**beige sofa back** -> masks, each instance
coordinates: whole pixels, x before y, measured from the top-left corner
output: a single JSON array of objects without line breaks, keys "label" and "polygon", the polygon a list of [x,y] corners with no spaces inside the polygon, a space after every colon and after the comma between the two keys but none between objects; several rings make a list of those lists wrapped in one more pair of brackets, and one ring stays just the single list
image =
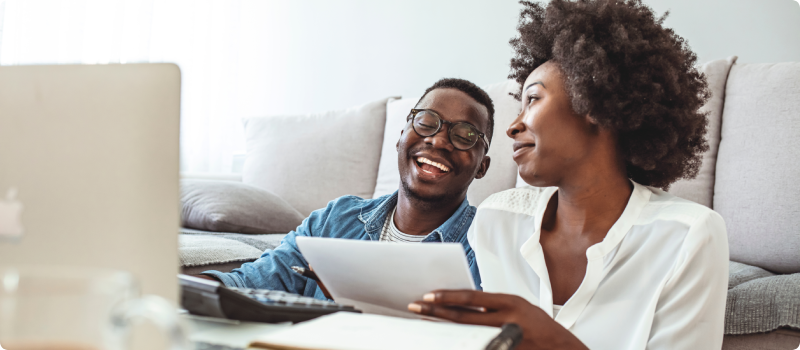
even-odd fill
[{"label": "beige sofa back", "polygon": [[709,122],[708,139],[710,148],[704,156],[703,165],[696,179],[678,181],[669,191],[673,194],[709,206],[722,215],[725,220],[728,233],[731,260],[781,273],[800,273],[800,187],[795,183],[800,177],[800,74],[800,63],[762,64],[735,64],[736,57],[706,63],[702,69],[707,76],[712,97],[703,109],[708,112]]},{"label": "beige sofa back", "polygon": [[701,66],[700,69],[706,76],[711,96],[709,100],[700,110],[706,113],[709,121],[706,137],[710,148],[703,156],[703,161],[700,171],[694,179],[682,179],[672,185],[669,192],[675,195],[704,205],[713,209],[713,202],[717,156],[719,144],[727,78],[732,65],[738,57],[732,56],[727,59],[711,61]]},{"label": "beige sofa back", "polygon": [[761,267],[775,272],[786,273],[800,272],[800,171],[800,63],[781,63],[777,64],[736,64],[732,66],[727,82],[714,191],[714,209],[722,215],[727,225],[731,260]]},{"label": "beige sofa back", "polygon": [[[800,166],[800,63],[766,64],[735,64],[736,57],[704,63],[701,69],[707,76],[712,96],[704,108],[710,120],[708,134],[709,148],[697,178],[678,182],[670,188],[671,193],[713,208],[725,218],[729,235],[731,260],[757,266],[777,272],[800,272],[800,188],[795,183]],[[402,99],[385,99],[347,110],[307,116],[252,118],[247,121],[248,154],[243,175],[244,182],[276,192],[305,215],[344,193],[375,198],[393,192],[399,187],[396,145],[409,111],[418,100],[418,96]],[[495,126],[489,156],[493,159],[487,176],[473,182],[468,193],[470,204],[477,206],[492,193],[523,185],[512,157],[511,139],[505,136],[505,131],[519,111],[520,104],[508,94],[518,90],[517,82],[508,80],[484,87],[495,102]],[[340,128],[354,119],[358,119],[362,129]]]}]

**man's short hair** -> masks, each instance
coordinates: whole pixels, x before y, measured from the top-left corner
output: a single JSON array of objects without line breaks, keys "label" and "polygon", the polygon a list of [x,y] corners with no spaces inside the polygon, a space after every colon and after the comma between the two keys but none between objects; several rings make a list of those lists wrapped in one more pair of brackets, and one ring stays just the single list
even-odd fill
[{"label": "man's short hair", "polygon": [[483,131],[491,144],[493,134],[494,120],[494,108],[492,99],[489,96],[484,90],[473,83],[464,79],[452,78],[443,78],[438,81],[428,88],[427,88],[417,104],[418,105],[430,91],[442,88],[449,88],[456,89],[466,94],[472,98],[477,102],[487,108],[489,120],[488,123],[488,130]]}]

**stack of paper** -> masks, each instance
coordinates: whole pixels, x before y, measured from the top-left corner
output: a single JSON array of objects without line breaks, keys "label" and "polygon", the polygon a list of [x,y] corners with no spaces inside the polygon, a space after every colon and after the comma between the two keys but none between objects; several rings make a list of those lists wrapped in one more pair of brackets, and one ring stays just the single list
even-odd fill
[{"label": "stack of paper", "polygon": [[412,349],[419,350],[446,350],[450,349],[469,350],[483,350],[490,341],[500,333],[500,328],[397,318],[386,316],[338,312],[268,334],[253,341],[249,347],[279,350],[404,350]]},{"label": "stack of paper", "polygon": [[341,304],[352,305],[366,313],[412,318],[420,318],[419,315],[407,311],[407,304],[420,300],[424,294],[437,289],[475,289],[462,244],[455,243],[419,244],[403,244],[342,239],[297,237],[298,247],[336,302]]}]

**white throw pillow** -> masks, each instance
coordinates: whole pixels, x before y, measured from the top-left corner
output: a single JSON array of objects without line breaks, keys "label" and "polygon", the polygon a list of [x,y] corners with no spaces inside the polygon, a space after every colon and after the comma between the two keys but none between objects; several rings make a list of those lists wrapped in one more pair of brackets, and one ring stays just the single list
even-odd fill
[{"label": "white throw pillow", "polygon": [[406,124],[406,119],[410,112],[415,106],[420,97],[389,100],[386,108],[387,114],[380,160],[376,184],[374,189],[373,198],[375,198],[398,191],[400,180],[398,162],[398,157],[396,145],[399,140],[400,133],[404,128]]},{"label": "white throw pillow", "polygon": [[492,158],[489,170],[484,178],[473,181],[468,192],[468,199],[472,205],[477,206],[491,194],[510,189],[515,187],[518,170],[517,166],[512,157],[513,153],[513,140],[506,135],[506,130],[518,115],[521,107],[521,103],[508,94],[519,92],[519,84],[512,80],[507,80],[503,82],[482,87],[493,100],[495,111],[493,137],[488,155]]},{"label": "white throw pillow", "polygon": [[247,153],[242,176],[242,182],[273,192],[306,216],[316,209],[324,208],[329,201],[344,195],[354,195],[365,198],[371,198],[374,191],[385,126],[387,98],[343,110],[304,115],[259,117],[244,119]]}]

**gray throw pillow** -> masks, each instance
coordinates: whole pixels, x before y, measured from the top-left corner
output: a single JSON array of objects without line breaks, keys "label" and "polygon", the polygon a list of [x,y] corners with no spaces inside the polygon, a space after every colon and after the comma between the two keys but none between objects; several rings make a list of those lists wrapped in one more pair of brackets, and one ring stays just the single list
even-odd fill
[{"label": "gray throw pillow", "polygon": [[181,183],[182,227],[218,232],[228,232],[257,234],[286,233],[295,229],[303,220],[304,216],[281,198],[266,190],[238,182],[184,179]]}]

